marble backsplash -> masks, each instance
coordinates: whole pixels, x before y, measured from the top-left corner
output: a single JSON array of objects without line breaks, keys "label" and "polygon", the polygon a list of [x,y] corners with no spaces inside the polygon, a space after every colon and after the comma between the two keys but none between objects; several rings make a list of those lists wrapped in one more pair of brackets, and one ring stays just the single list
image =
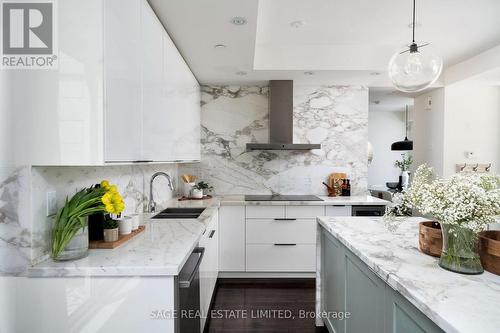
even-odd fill
[{"label": "marble backsplash", "polygon": [[31,258],[31,214],[30,210],[31,206],[30,189],[30,171],[28,167],[2,167],[0,170],[0,276],[21,273],[29,263]]},{"label": "marble backsplash", "polygon": [[269,139],[269,90],[267,86],[202,86],[202,152],[201,163],[180,166],[179,173],[191,173],[213,184],[216,194],[259,194],[270,193],[293,194],[326,194],[323,183],[332,171],[347,172],[352,181],[352,195],[365,194],[367,190],[368,92],[365,87],[353,86],[315,86],[294,84],[294,143],[321,143],[322,149],[309,151],[262,151],[246,152],[245,147],[248,142],[268,143]]},{"label": "marble backsplash", "polygon": [[[125,213],[142,212],[146,205],[149,197],[149,180],[152,174],[157,171],[163,171],[169,173],[176,183],[178,166],[174,164],[157,164],[155,165],[109,166],[101,167],[24,167],[0,171],[0,259],[0,275],[10,275],[20,273],[30,264],[43,260],[48,257],[50,246],[50,232],[53,217],[46,217],[46,196],[48,191],[55,191],[59,208],[63,205],[66,197],[70,196],[80,189],[99,182],[105,178],[118,186],[123,196],[126,206]],[[158,204],[173,198],[174,194],[168,187],[166,179],[159,176],[155,181],[154,195]]]}]

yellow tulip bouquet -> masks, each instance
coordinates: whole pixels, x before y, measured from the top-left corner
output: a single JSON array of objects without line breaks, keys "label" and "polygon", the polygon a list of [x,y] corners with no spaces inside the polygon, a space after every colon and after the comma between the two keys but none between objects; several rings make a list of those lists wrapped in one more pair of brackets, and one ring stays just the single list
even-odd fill
[{"label": "yellow tulip bouquet", "polygon": [[86,218],[90,215],[98,213],[105,213],[118,215],[125,209],[125,205],[116,185],[110,185],[109,181],[103,180],[99,186],[93,186],[89,188],[85,188],[76,193],[70,200],[66,199],[65,205],[61,208],[56,216],[52,236],[52,256],[55,260],[71,241],[78,231],[86,227]]}]

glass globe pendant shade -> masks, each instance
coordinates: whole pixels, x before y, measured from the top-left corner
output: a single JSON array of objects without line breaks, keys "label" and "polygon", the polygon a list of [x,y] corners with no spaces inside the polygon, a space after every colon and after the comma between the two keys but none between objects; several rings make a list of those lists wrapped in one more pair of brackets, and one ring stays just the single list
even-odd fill
[{"label": "glass globe pendant shade", "polygon": [[413,43],[407,51],[399,51],[393,55],[389,63],[388,71],[390,80],[398,90],[405,92],[417,92],[423,90],[433,84],[439,77],[441,73],[443,65],[442,58],[434,53],[429,44],[418,47]]}]

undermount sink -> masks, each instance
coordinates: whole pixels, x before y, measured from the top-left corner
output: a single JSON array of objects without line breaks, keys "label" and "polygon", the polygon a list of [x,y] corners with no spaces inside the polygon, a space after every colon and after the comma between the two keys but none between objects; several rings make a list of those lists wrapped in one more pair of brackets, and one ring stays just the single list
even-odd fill
[{"label": "undermount sink", "polygon": [[154,218],[152,219],[194,219],[198,218],[205,209],[206,208],[167,208],[156,215],[152,217]]}]

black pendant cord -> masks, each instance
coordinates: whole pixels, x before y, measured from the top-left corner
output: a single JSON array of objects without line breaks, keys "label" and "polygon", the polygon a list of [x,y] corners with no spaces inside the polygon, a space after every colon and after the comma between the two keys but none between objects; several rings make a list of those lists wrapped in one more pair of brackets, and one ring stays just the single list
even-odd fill
[{"label": "black pendant cord", "polygon": [[408,105],[406,105],[405,108],[405,141],[409,140],[408,139],[407,135],[408,133]]},{"label": "black pendant cord", "polygon": [[416,0],[413,0],[413,15],[412,32],[412,42],[415,43],[415,28],[416,12]]}]

